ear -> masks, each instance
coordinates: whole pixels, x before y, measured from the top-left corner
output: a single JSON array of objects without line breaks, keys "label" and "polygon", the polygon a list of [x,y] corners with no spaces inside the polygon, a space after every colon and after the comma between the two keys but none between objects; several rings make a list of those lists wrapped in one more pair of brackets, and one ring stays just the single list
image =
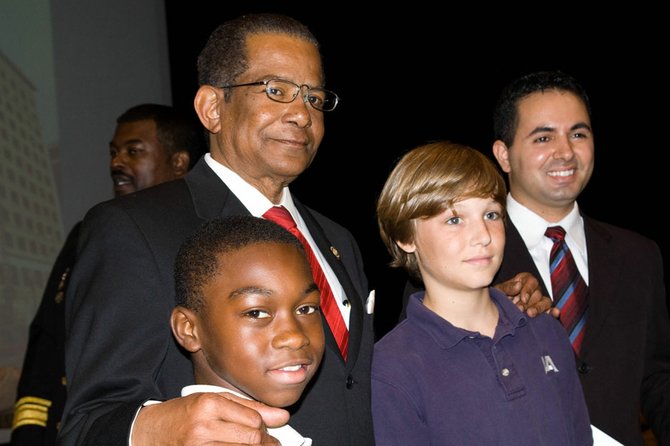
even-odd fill
[{"label": "ear", "polygon": [[501,168],[504,172],[509,173],[510,171],[509,154],[509,150],[504,142],[500,140],[496,140],[493,145],[493,153],[497,161]]},{"label": "ear", "polygon": [[186,151],[178,151],[172,155],[171,164],[172,162],[172,168],[174,173],[177,177],[181,177],[185,175],[188,171],[190,163],[190,154]]},{"label": "ear", "polygon": [[202,348],[198,337],[197,328],[197,317],[193,311],[181,306],[177,306],[172,311],[170,320],[172,331],[179,344],[190,353],[196,353]]},{"label": "ear", "polygon": [[396,245],[401,249],[407,253],[414,253],[416,250],[416,246],[413,241],[408,243],[396,241]]},{"label": "ear", "polygon": [[208,85],[202,85],[197,92],[194,101],[195,110],[202,124],[206,128],[212,133],[217,133],[220,129],[220,108],[224,102],[224,90]]}]

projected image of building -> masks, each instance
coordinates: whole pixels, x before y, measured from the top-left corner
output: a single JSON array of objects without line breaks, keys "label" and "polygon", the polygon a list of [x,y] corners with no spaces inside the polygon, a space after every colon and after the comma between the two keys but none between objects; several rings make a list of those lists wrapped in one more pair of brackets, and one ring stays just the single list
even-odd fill
[{"label": "projected image of building", "polygon": [[0,366],[21,366],[26,345],[29,325],[36,310],[54,260],[63,242],[62,221],[55,178],[53,172],[51,151],[44,143],[36,103],[36,92],[34,86],[4,54],[0,51],[0,160],[0,264],[0,306],[2,313],[0,324]]}]

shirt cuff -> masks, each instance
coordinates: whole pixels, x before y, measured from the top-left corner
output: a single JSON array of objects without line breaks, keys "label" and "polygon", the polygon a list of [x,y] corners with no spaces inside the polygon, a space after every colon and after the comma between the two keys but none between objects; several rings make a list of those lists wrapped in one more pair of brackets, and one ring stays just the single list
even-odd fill
[{"label": "shirt cuff", "polygon": [[164,401],[154,400],[147,400],[138,408],[132,421],[129,433],[128,442],[128,446],[132,446],[132,442],[131,440],[134,427],[137,417],[139,413],[142,408],[148,406],[162,403]]}]

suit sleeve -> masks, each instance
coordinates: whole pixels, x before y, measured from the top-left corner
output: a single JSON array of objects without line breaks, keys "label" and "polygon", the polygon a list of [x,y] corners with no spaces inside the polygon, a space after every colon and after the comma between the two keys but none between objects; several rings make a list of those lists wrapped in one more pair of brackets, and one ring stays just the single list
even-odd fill
[{"label": "suit sleeve", "polygon": [[155,380],[171,339],[168,321],[171,300],[160,294],[173,293],[168,287],[173,281],[162,276],[159,266],[147,240],[131,218],[122,209],[102,204],[93,208],[85,218],[79,244],[77,266],[73,272],[66,296],[66,370],[69,386],[63,423],[59,436],[60,445],[112,445],[127,444],[130,425],[139,406],[148,398],[163,399]]},{"label": "suit sleeve", "polygon": [[654,244],[653,249],[650,250],[653,270],[650,275],[652,282],[652,291],[647,338],[647,348],[645,356],[645,366],[641,392],[642,410],[660,444],[670,444],[670,322],[667,305],[663,274],[663,261],[658,246]]},{"label": "suit sleeve", "polygon": [[17,391],[17,396],[11,437],[12,445],[55,444],[57,429],[61,419],[66,393],[65,383],[64,346],[64,295],[72,268],[75,262],[77,242],[81,223],[77,223],[71,230],[53,266],[38,309],[30,325],[28,343]]}]

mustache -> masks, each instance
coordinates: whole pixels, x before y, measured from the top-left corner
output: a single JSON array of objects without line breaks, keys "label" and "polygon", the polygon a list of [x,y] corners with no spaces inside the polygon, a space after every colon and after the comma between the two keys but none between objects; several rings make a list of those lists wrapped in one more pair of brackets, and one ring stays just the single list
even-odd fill
[{"label": "mustache", "polygon": [[132,176],[130,173],[126,172],[121,169],[115,168],[116,169],[111,169],[110,176],[112,177],[116,177],[121,176],[131,178]]}]

